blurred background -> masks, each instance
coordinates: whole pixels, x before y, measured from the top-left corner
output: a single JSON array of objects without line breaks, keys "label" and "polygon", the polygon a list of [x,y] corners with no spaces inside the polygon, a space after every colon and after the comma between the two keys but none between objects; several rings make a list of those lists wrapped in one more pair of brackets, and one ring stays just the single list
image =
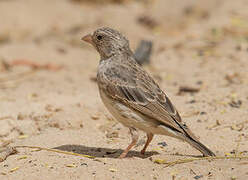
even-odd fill
[{"label": "blurred background", "polygon": [[[248,59],[248,0],[118,0],[0,0],[0,145],[5,146],[13,142],[27,139],[35,144],[42,145],[46,144],[48,139],[57,139],[51,134],[55,130],[66,132],[70,130],[78,130],[77,134],[87,132],[91,129],[98,133],[99,139],[117,139],[121,137],[126,140],[123,145],[129,141],[126,134],[119,133],[126,130],[112,120],[100,100],[95,80],[99,58],[98,53],[89,45],[80,41],[81,37],[103,26],[114,28],[121,32],[129,39],[131,47],[134,51],[142,40],[152,41],[153,49],[149,62],[143,66],[168,94],[191,129],[215,152],[237,153],[247,151],[248,127],[247,117],[248,113]],[[28,138],[51,132],[46,138],[32,141]],[[179,149],[180,153],[191,153],[191,148]],[[112,145],[107,144],[103,146],[120,146],[111,141]],[[102,144],[97,141],[93,140],[88,143]],[[172,151],[172,145],[166,151]],[[93,139],[95,135],[91,134]]]}]

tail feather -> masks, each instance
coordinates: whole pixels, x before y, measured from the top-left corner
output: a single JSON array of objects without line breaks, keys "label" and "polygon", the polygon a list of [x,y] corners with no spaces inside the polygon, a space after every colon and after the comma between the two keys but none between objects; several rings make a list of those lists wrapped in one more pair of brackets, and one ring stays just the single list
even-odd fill
[{"label": "tail feather", "polygon": [[186,143],[187,142],[192,146],[198,150],[204,155],[202,156],[216,156],[213,152],[200,142],[196,140],[192,139],[194,138],[186,137],[188,138],[185,138]]},{"label": "tail feather", "polygon": [[176,134],[180,136],[175,136],[178,138],[183,140],[187,142],[192,146],[198,150],[204,155],[202,156],[216,156],[213,152],[200,142],[199,141],[198,139],[191,131],[186,125],[187,124],[183,124],[179,122],[175,119],[173,118],[176,123],[178,124],[182,131],[180,133]]},{"label": "tail feather", "polygon": [[[187,142],[192,146],[198,150],[204,155],[202,156],[216,156],[211,150],[201,143],[198,139],[191,131],[186,125],[187,124],[182,124],[175,119],[174,120],[178,125],[181,129],[181,132],[176,129],[174,129],[168,125],[167,126],[163,126],[167,131],[166,130],[166,135],[170,134],[169,135],[169,136],[177,138]],[[171,131],[168,131],[169,130]]]}]

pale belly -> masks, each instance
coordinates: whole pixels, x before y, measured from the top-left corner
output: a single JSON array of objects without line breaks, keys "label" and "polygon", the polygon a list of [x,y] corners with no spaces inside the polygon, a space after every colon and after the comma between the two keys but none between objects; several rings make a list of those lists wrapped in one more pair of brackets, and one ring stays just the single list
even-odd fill
[{"label": "pale belly", "polygon": [[138,112],[136,112],[121,103],[117,102],[114,101],[106,96],[104,92],[100,90],[100,95],[104,104],[112,115],[113,115],[115,119],[127,127],[131,127],[136,128],[148,133],[159,134],[175,137],[176,136],[175,132],[171,131],[172,130],[162,125],[157,121],[149,118],[145,116]]}]

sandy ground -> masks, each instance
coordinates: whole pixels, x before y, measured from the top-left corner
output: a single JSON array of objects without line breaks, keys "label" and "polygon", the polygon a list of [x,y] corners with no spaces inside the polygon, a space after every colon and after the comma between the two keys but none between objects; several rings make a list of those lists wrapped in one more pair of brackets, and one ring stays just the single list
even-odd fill
[{"label": "sandy ground", "polygon": [[[145,39],[152,40],[154,44],[154,50],[151,59],[151,63],[145,67],[167,93],[176,106],[184,120],[201,141],[219,156],[248,155],[248,118],[248,63],[247,59],[248,47],[248,0],[212,0],[204,1],[158,0],[142,2],[128,1],[122,5],[114,4],[75,2],[68,0],[0,0],[0,146],[11,145],[26,145],[50,148],[87,155],[94,156],[95,159],[46,151],[36,151],[26,148],[18,148],[19,153],[10,156],[4,161],[0,163],[0,179],[26,179],[42,180],[57,179],[181,179],[248,179],[248,161],[244,159],[236,160],[197,161],[166,167],[166,164],[157,164],[156,162],[167,162],[192,158],[201,154],[187,144],[165,136],[156,136],[149,147],[146,156],[142,157],[139,153],[146,138],[141,131],[141,140],[125,160],[117,158],[130,141],[128,130],[114,121],[103,105],[100,99],[95,79],[99,56],[93,48],[81,42],[81,37],[101,26],[108,26],[118,29],[129,38],[132,49],[136,48],[140,40]],[[196,88],[199,92],[191,93],[179,93],[179,89],[184,86]],[[34,69],[28,66],[18,65],[21,60],[32,62],[42,66]]]}]

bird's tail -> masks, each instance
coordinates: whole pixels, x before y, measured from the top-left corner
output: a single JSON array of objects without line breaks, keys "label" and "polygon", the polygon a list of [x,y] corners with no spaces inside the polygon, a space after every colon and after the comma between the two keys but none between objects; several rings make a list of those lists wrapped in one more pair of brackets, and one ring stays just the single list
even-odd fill
[{"label": "bird's tail", "polygon": [[190,144],[192,146],[198,150],[204,155],[202,156],[216,156],[213,152],[200,142],[199,141],[194,139],[191,137],[186,137],[184,140]]}]

